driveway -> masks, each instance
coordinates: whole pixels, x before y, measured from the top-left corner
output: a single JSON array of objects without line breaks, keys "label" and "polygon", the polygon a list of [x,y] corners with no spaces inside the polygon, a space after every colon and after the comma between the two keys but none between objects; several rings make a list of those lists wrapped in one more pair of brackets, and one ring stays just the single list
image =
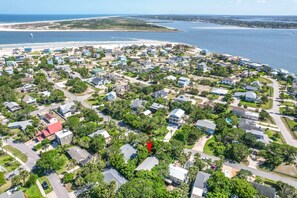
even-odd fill
[{"label": "driveway", "polygon": [[192,149],[192,150],[197,151],[203,152],[203,149],[208,139],[209,140],[212,136],[208,138],[205,136],[204,136],[200,138],[195,144]]},{"label": "driveway", "polygon": [[[53,188],[54,192],[56,193],[56,197],[61,198],[59,197],[63,198],[67,198],[69,197],[68,192],[61,182],[60,178],[59,177],[56,173],[52,173],[48,176],[47,177],[50,183]],[[54,197],[52,194],[51,197]]]}]

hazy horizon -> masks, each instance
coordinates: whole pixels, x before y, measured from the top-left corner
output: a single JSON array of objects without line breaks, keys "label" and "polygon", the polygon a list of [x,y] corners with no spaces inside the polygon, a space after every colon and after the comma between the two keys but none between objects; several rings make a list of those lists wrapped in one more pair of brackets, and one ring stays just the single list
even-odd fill
[{"label": "hazy horizon", "polygon": [[57,14],[61,15],[70,14],[95,15],[124,14],[135,15],[144,14],[159,15],[161,14],[166,15],[170,14],[187,15],[233,15],[256,16],[293,16],[297,15],[297,0],[229,0],[186,0],[182,1],[178,0],[153,0],[149,1],[129,0],[110,0],[106,1],[100,0],[88,0],[84,1],[78,0],[53,0],[49,1],[31,0],[12,0],[1,2],[0,14],[36,14],[49,15]]}]

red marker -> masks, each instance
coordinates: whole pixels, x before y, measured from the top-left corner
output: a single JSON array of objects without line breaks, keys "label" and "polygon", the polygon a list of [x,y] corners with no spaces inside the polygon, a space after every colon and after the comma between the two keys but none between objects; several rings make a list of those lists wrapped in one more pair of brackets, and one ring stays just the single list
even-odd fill
[{"label": "red marker", "polygon": [[147,141],[149,142],[146,142],[148,151],[150,153],[152,149],[153,143],[151,141]]}]

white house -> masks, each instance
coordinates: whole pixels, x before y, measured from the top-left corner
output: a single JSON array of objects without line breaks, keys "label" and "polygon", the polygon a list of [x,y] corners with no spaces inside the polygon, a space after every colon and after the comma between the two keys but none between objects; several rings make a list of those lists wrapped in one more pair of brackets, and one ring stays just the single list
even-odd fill
[{"label": "white house", "polygon": [[208,69],[210,68],[208,68],[206,63],[199,63],[197,66],[197,70],[199,70],[203,72],[204,73],[210,70]]},{"label": "white house", "polygon": [[222,79],[221,83],[226,85],[230,85],[229,86],[235,85],[236,81],[234,78],[225,78],[223,79]]},{"label": "white house", "polygon": [[242,98],[247,101],[250,102],[256,102],[258,99],[257,94],[254,92],[248,91],[250,92],[236,92],[234,95],[234,97],[238,98]]},{"label": "white house", "polygon": [[70,130],[66,129],[64,129],[60,131],[56,133],[55,132],[57,142],[61,145],[63,145],[70,144],[72,140],[73,136],[73,134]]},{"label": "white house", "polygon": [[188,170],[185,169],[177,166],[173,164],[170,164],[169,167],[169,173],[168,180],[175,184],[180,185],[182,183],[186,182],[188,180],[187,173],[188,175]]},{"label": "white house", "polygon": [[109,92],[106,96],[106,100],[109,101],[115,101],[117,97],[117,95],[115,91],[111,91],[113,92]]},{"label": "white house", "polygon": [[184,77],[180,77],[178,81],[178,85],[182,87],[186,87],[189,86],[190,82],[191,82],[189,78]]},{"label": "white house", "polygon": [[176,81],[178,79],[174,76],[171,75],[166,77],[163,79],[174,81]]},{"label": "white house", "polygon": [[219,95],[224,95],[228,94],[228,90],[219,88],[213,88],[211,91],[212,94]]},{"label": "white house", "polygon": [[205,197],[205,196],[207,193],[207,180],[209,179],[210,175],[210,174],[200,171],[199,171],[197,175],[192,189],[191,198],[196,198]]},{"label": "white house", "polygon": [[212,135],[214,134],[216,128],[216,124],[213,124],[215,123],[209,120],[198,120],[196,124],[197,128],[198,128],[203,131],[204,129],[205,131],[205,133]]},{"label": "white house", "polygon": [[75,106],[74,102],[69,102],[71,103],[67,103],[63,105],[62,105],[58,108],[58,112],[63,116],[67,118],[67,117],[72,116],[75,112]]},{"label": "white house", "polygon": [[97,130],[97,131],[89,135],[87,135],[91,138],[93,138],[97,135],[102,135],[105,139],[106,143],[109,144],[111,140],[111,137],[109,133],[105,130]]},{"label": "white house", "polygon": [[185,111],[181,109],[175,109],[170,113],[169,118],[169,123],[178,125],[182,123],[183,118],[185,114]]},{"label": "white house", "polygon": [[27,104],[31,104],[36,103],[36,99],[28,95],[27,95],[21,100]]}]

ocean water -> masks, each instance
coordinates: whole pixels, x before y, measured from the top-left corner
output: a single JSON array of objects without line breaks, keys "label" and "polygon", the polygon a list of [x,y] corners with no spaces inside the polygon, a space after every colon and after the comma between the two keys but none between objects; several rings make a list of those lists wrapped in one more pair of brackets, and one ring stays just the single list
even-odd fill
[{"label": "ocean water", "polygon": [[[0,44],[3,48],[7,44],[24,44],[21,46],[30,46],[30,43],[63,42],[66,41],[125,41],[141,39],[146,39],[187,43],[211,51],[245,57],[257,62],[268,64],[272,67],[277,68],[283,68],[295,73],[297,73],[297,30],[256,29],[251,29],[232,27],[203,23],[198,23],[178,21],[159,21],[159,24],[170,27],[176,28],[180,30],[179,32],[92,32],[34,32],[34,38],[29,37],[31,32],[0,32]],[[29,20],[38,21],[42,19],[32,15]],[[59,16],[42,16],[45,21],[51,18]],[[14,22],[18,19],[11,17],[9,21]],[[66,19],[66,18],[60,15],[58,19]],[[0,14],[0,21],[4,21],[8,19],[2,19]],[[77,15],[73,15],[72,18],[78,18]],[[93,16],[85,16],[84,18],[95,17]],[[70,19],[68,14],[68,19]]]}]

